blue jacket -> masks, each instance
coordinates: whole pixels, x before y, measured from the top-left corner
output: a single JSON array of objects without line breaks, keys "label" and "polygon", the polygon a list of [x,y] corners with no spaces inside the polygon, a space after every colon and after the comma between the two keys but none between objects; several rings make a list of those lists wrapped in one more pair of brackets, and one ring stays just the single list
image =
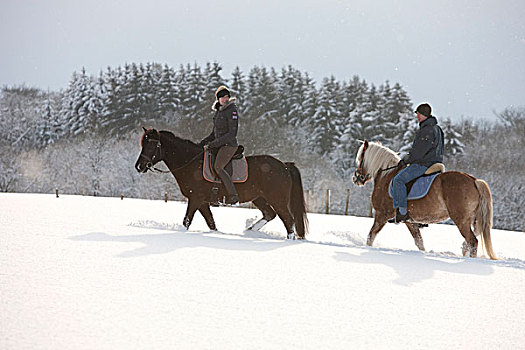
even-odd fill
[{"label": "blue jacket", "polygon": [[437,124],[437,120],[433,115],[420,123],[420,128],[417,132],[410,151],[408,155],[403,158],[404,162],[410,164],[414,163],[429,167],[435,163],[443,163],[444,135],[442,130]]},{"label": "blue jacket", "polygon": [[237,138],[238,124],[238,114],[237,107],[235,104],[236,98],[231,98],[227,104],[221,107],[218,101],[212,106],[215,111],[213,131],[205,138],[200,143],[204,145],[207,145],[211,148],[219,148],[225,145],[238,146]]}]

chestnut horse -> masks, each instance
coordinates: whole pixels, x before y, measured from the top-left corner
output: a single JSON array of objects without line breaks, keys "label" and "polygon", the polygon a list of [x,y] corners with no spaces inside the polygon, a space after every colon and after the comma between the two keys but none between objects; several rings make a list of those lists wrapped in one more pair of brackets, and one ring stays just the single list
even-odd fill
[{"label": "chestnut horse", "polygon": [[[241,203],[251,201],[263,214],[263,218],[247,229],[259,229],[266,223],[278,215],[283,222],[287,232],[287,239],[304,239],[308,229],[308,224],[301,177],[298,168],[292,163],[284,163],[273,157],[266,155],[246,156],[249,172],[247,182],[235,184]],[[216,226],[211,212],[209,204],[213,183],[206,181],[203,177],[203,147],[188,140],[181,139],[170,132],[143,128],[144,132],[141,138],[141,144],[142,150],[135,165],[136,170],[142,174],[150,170],[157,163],[163,160],[175,178],[183,195],[188,198],[187,209],[183,224],[188,229],[197,210],[202,214],[210,230],[216,230]],[[225,193],[221,185],[218,194],[221,199]],[[296,230],[294,234],[294,225]]]},{"label": "chestnut horse", "polygon": [[[405,223],[413,237],[416,245],[421,250],[425,250],[419,228],[419,223],[436,223],[441,222],[449,218],[455,223],[465,240],[462,247],[464,257],[468,252],[471,257],[476,257],[478,244],[477,236],[481,235],[490,259],[497,259],[492,247],[490,231],[492,226],[492,197],[488,184],[484,181],[462,172],[450,171],[438,175],[434,181],[427,195],[420,199],[408,201],[408,209],[412,221]],[[379,143],[364,141],[357,153],[356,159],[357,169],[353,177],[354,185],[363,186],[368,182],[373,180],[374,187],[371,199],[372,205],[375,210],[375,219],[367,240],[367,245],[372,246],[375,238],[378,233],[395,213],[392,200],[388,193],[388,188],[392,179],[401,169],[396,166],[401,159],[396,153]]]}]

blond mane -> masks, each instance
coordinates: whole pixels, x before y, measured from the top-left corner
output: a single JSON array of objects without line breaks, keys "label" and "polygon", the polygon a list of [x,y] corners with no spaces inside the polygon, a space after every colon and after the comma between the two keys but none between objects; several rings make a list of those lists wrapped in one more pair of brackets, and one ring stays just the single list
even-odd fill
[{"label": "blond mane", "polygon": [[[368,146],[365,152],[365,158],[363,164],[363,171],[368,174],[373,178],[375,178],[379,170],[384,169],[395,166],[400,161],[400,157],[396,153],[390,149],[376,142],[368,142]],[[359,166],[365,143],[359,148],[356,158],[356,162],[357,166]],[[390,169],[392,170],[385,171],[384,174],[386,174],[396,169]]]}]

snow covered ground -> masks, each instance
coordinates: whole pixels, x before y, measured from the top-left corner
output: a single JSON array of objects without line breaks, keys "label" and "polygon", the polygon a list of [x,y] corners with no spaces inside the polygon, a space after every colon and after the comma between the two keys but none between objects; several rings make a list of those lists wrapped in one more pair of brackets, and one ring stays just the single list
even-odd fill
[{"label": "snow covered ground", "polygon": [[237,208],[212,208],[220,232],[209,232],[199,213],[188,232],[181,226],[186,203],[114,198],[25,194],[0,194],[0,349],[260,349],[438,348],[509,349],[525,348],[525,233],[492,230],[493,245],[500,260],[462,258],[460,254],[462,239],[455,226],[431,225],[422,232],[427,253],[418,252],[406,227],[388,224],[379,234],[372,249],[364,244],[372,219],[331,215],[309,214],[310,232],[307,241],[286,241],[283,224],[277,219],[266,225],[261,232],[243,232],[247,222],[262,215],[256,210]]}]

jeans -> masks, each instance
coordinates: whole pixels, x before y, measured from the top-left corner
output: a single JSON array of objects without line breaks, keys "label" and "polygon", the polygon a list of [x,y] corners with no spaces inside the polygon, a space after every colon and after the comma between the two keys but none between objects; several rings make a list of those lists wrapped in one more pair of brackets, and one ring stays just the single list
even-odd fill
[{"label": "jeans", "polygon": [[393,208],[407,208],[407,191],[406,184],[412,180],[424,174],[428,167],[422,165],[416,164],[410,164],[408,167],[402,170],[397,174],[395,176],[392,181]]}]

